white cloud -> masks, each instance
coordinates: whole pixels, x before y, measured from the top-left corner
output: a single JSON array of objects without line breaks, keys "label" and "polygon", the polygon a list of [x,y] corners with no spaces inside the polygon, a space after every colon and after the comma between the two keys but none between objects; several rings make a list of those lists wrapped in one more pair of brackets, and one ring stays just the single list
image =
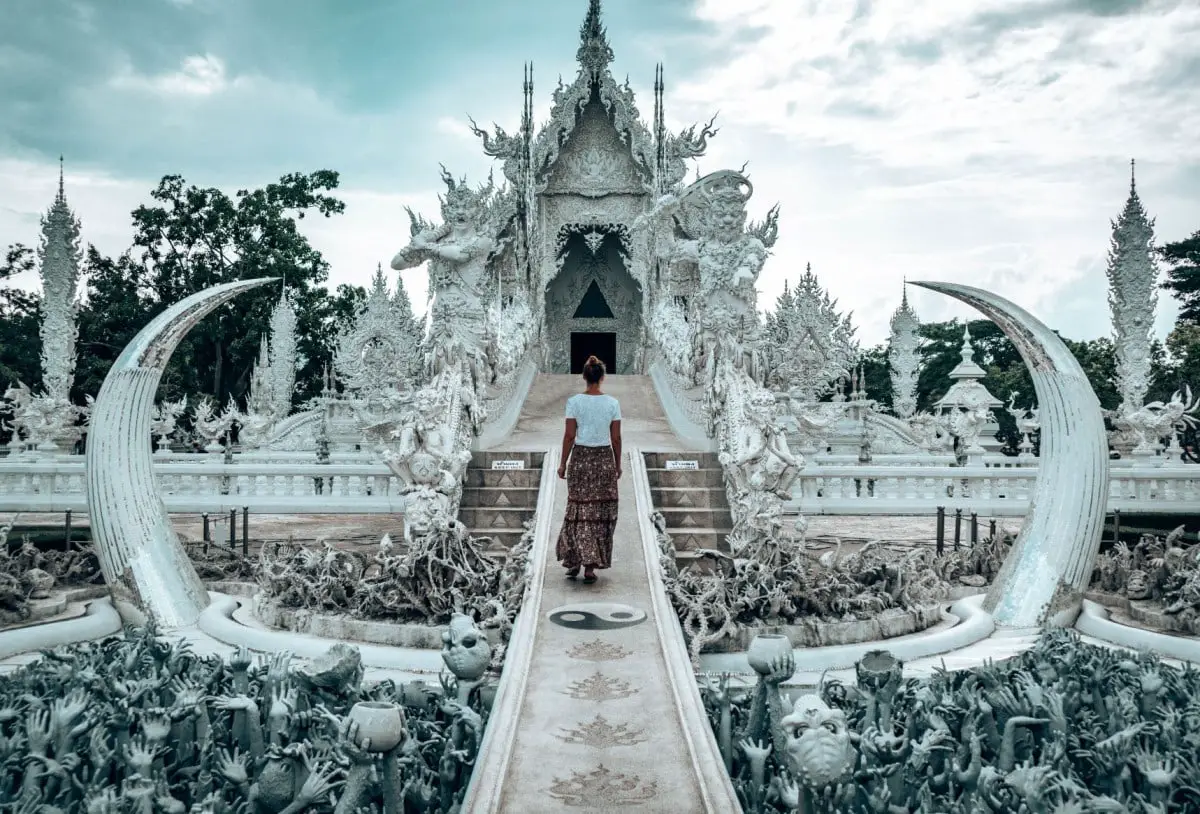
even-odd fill
[{"label": "white cloud", "polygon": [[[1128,193],[1128,158],[1139,156],[1139,193],[1157,223],[1159,240],[1177,239],[1195,230],[1200,192],[1190,199],[1190,211],[1165,191],[1187,166],[1200,163],[1200,85],[1168,85],[1164,79],[1194,56],[1194,43],[1200,35],[1200,5],[1153,1],[1141,15],[1114,17],[1049,13],[1045,0],[951,3],[940,0],[861,4],[835,0],[699,0],[696,15],[715,26],[704,48],[725,54],[689,76],[677,77],[667,96],[668,123],[677,128],[719,109],[722,131],[700,164],[704,172],[750,160],[749,173],[757,185],[752,218],[778,199],[782,205],[780,240],[760,280],[760,303],[767,307],[808,262],[843,308],[853,311],[864,345],[885,340],[888,318],[900,299],[901,278],[945,280],[989,287],[1021,304],[1072,339],[1110,334],[1103,270],[1111,226]],[[976,312],[931,292],[912,290],[909,297],[924,320],[979,316]],[[1178,310],[1166,294],[1160,296],[1158,333],[1169,331]],[[1018,21],[997,34],[999,18],[987,13]]]},{"label": "white cloud", "polygon": [[225,64],[220,58],[211,54],[189,56],[183,59],[177,71],[156,75],[139,74],[129,65],[109,81],[116,88],[141,90],[176,96],[208,97],[227,89],[234,81],[227,76]]},{"label": "white cloud", "polygon": [[[332,290],[342,283],[367,287],[378,263],[382,263],[391,281],[397,273],[387,269],[390,258],[409,241],[409,222],[404,205],[432,217],[439,213],[436,191],[420,191],[383,194],[341,188],[334,194],[346,203],[346,212],[329,218],[309,217],[300,222],[301,230],[332,266],[327,286]],[[72,171],[68,165],[64,180],[68,202],[82,223],[82,244],[93,243],[103,253],[114,257],[124,252],[132,243],[131,213],[136,207],[149,202],[149,193],[157,181],[149,179],[116,179],[103,174]],[[40,234],[39,219],[53,202],[57,187],[59,165],[0,159],[0,189],[6,189],[5,204],[0,206],[0,247],[17,242],[36,247]],[[402,272],[404,282],[417,312],[424,312],[428,284],[426,271],[422,268]],[[14,285],[31,289],[40,285],[34,273],[12,281]]]}]

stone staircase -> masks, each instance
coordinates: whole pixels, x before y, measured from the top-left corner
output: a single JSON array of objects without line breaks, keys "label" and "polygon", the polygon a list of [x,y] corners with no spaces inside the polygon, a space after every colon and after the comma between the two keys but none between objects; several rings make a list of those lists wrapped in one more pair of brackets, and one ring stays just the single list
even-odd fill
[{"label": "stone staircase", "polygon": [[[713,452],[648,452],[644,454],[652,499],[655,507],[665,518],[668,532],[676,546],[677,558],[681,565],[695,558],[698,549],[712,549],[728,552],[726,537],[732,529],[732,519],[724,485],[723,472]],[[669,461],[696,461],[697,469],[667,469]]]},{"label": "stone staircase", "polygon": [[[489,536],[496,539],[502,552],[511,549],[519,540],[524,531],[523,524],[534,517],[538,499],[544,452],[474,452],[468,468],[460,506],[459,519],[473,536]],[[520,461],[524,469],[492,469],[496,461]]]}]

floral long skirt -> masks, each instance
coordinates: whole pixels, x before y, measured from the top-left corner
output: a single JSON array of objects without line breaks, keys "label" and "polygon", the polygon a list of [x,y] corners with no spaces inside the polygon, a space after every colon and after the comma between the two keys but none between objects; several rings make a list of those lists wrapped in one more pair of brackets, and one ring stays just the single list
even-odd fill
[{"label": "floral long skirt", "polygon": [[618,514],[618,481],[612,447],[587,447],[575,446],[571,452],[567,471],[568,499],[564,522],[556,546],[556,557],[566,569],[588,567],[603,569],[611,568],[613,540]]}]

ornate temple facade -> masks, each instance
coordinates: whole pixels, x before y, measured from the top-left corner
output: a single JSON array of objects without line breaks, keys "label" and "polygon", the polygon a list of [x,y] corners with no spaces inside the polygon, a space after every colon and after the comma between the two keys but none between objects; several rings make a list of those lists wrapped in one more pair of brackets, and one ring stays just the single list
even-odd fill
[{"label": "ornate temple facade", "polygon": [[[696,289],[696,273],[672,269],[656,244],[657,221],[650,216],[658,199],[682,189],[687,159],[703,155],[707,139],[716,132],[710,125],[669,133],[664,125],[662,68],[657,69],[652,123],[643,122],[629,84],[617,84],[609,68],[614,57],[601,21],[599,0],[592,0],[580,33],[577,76],[571,84],[558,83],[548,123],[536,128],[532,119],[534,89],[532,67],[526,67],[521,127],[511,134],[495,125],[490,132],[471,124],[487,155],[501,161],[507,188],[497,193],[490,185],[468,193],[449,176],[443,214],[449,227],[459,206],[489,206],[493,225],[502,227],[478,279],[467,281],[468,297],[438,287],[438,259],[416,242],[393,260],[393,268],[406,268],[430,258],[434,290],[461,305],[481,310],[487,319],[505,319],[490,315],[512,307],[527,307],[534,327],[537,362],[542,372],[577,372],[590,354],[600,356],[614,373],[644,373],[647,365],[647,325],[658,298],[687,297]],[[414,240],[431,225],[414,216]],[[688,232],[682,214],[676,221],[681,233]]]}]

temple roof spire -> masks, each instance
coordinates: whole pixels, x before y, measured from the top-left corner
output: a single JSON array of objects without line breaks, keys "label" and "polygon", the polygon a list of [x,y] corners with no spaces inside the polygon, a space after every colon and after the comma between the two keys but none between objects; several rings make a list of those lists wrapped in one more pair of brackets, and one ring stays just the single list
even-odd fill
[{"label": "temple roof spire", "polygon": [[576,55],[582,71],[587,71],[590,76],[595,77],[608,68],[613,59],[613,52],[608,42],[606,31],[601,21],[601,0],[589,0],[589,7],[580,31],[580,45]]}]

